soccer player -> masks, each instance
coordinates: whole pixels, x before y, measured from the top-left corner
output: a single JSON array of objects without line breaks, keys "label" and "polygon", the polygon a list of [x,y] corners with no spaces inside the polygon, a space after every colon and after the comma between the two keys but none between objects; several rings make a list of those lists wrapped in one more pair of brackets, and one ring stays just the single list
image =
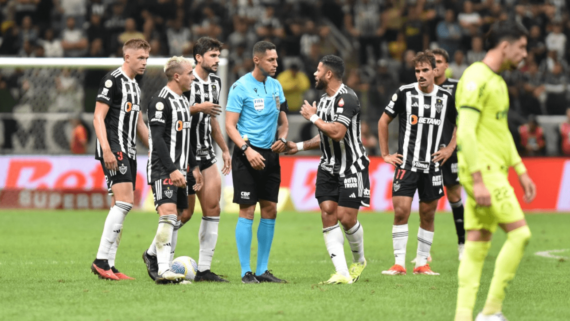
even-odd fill
[{"label": "soccer player", "polygon": [[[220,114],[221,110],[219,103],[221,88],[221,80],[216,74],[218,67],[222,42],[209,37],[201,37],[195,44],[193,50],[196,66],[194,70],[194,82],[187,94],[190,101],[192,118],[192,129],[190,137],[191,146],[203,176],[204,182],[203,188],[197,192],[190,190],[188,196],[189,208],[183,213],[180,227],[190,219],[194,211],[196,194],[200,202],[203,214],[199,231],[199,241],[200,247],[197,273],[194,281],[228,282],[210,270],[218,235],[218,227],[220,218],[221,178],[216,162],[216,156],[212,137],[221,149],[223,162],[222,174],[227,175],[231,170],[231,158],[228,147],[222,134],[216,116]],[[194,178],[190,173],[187,178],[190,186],[194,183]]]},{"label": "soccer player", "polygon": [[118,271],[115,267],[115,258],[122,233],[124,219],[133,206],[137,172],[136,155],[136,134],[138,133],[143,143],[148,144],[148,130],[141,116],[139,118],[141,91],[135,77],[144,73],[151,46],[145,40],[137,39],[131,39],[124,43],[123,50],[124,62],[122,66],[107,74],[101,81],[97,97],[93,123],[97,138],[96,153],[95,158],[100,160],[107,183],[109,194],[113,195],[113,205],[105,221],[104,228],[96,258],[91,267],[92,272],[103,279],[119,280],[132,278]]},{"label": "soccer player", "polygon": [[[418,190],[420,202],[420,227],[418,231],[418,243],[414,274],[439,275],[431,270],[427,262],[434,236],[434,217],[438,201],[443,195],[443,184],[440,166],[446,162],[448,156],[439,149],[442,140],[444,123],[447,118],[450,123],[455,123],[457,113],[451,93],[434,84],[436,64],[435,57],[430,51],[418,53],[414,59],[415,73],[418,82],[403,86],[399,88],[386,108],[378,123],[379,140],[382,156],[385,162],[396,167],[393,183],[392,197],[395,214],[392,232],[395,263],[390,269],[381,273],[388,275],[397,275],[406,274],[405,263],[406,248],[408,237],[408,221],[414,194]],[[399,115],[399,147],[397,153],[390,155],[388,145],[388,124]],[[455,147],[455,134],[448,145]]]},{"label": "soccer player", "polygon": [[[339,56],[327,55],[321,59],[315,73],[316,89],[325,91],[318,104],[310,105],[306,100],[300,111],[303,117],[315,124],[319,131],[318,135],[308,141],[297,143],[287,142],[287,154],[294,154],[299,151],[321,148],[322,154],[317,175],[315,196],[318,200],[321,211],[325,244],[336,271],[324,284],[352,284],[358,280],[367,263],[364,254],[363,228],[357,218],[360,206],[370,206],[369,160],[361,140],[361,131],[360,104],[357,96],[353,90],[342,83],[344,72],[344,62]],[[349,271],[344,253],[344,237],[339,222],[342,226],[351,248],[353,256],[353,262]]]},{"label": "soccer player", "polygon": [[515,70],[527,54],[526,50],[528,33],[525,27],[512,19],[493,24],[486,37],[486,42],[489,49],[484,59],[471,65],[464,73],[457,86],[456,101],[459,112],[457,131],[460,180],[467,193],[467,199],[465,207],[465,227],[467,231],[465,250],[458,272],[459,286],[455,321],[472,320],[473,312],[484,262],[491,244],[492,235],[499,225],[507,234],[507,238],[496,260],[495,269],[485,305],[482,312],[477,317],[476,321],[506,320],[501,311],[506,287],[513,278],[523,255],[524,250],[531,236],[521,208],[508,179],[508,169],[514,166],[524,193],[524,201],[531,202],[536,194],[536,188],[518,154],[511,134],[508,127],[507,117],[509,106],[508,87],[499,73],[506,70]]},{"label": "soccer player", "polygon": [[[277,80],[273,78],[276,72],[278,55],[274,44],[266,41],[260,41],[253,46],[254,71],[243,76],[233,84],[230,90],[226,110],[226,130],[230,138],[236,145],[232,159],[232,174],[234,189],[233,202],[240,205],[239,217],[236,229],[236,240],[241,268],[242,283],[251,283],[268,282],[283,283],[287,281],[275,277],[268,269],[268,264],[277,213],[276,207],[281,179],[281,171],[278,154],[285,150],[288,131],[288,124],[286,113],[288,106],[281,86]],[[253,274],[250,265],[250,258],[252,235],[252,227],[256,203],[260,203],[261,218],[257,233],[258,249],[256,275]]]},{"label": "soccer player", "polygon": [[[448,200],[452,210],[458,241],[458,250],[459,260],[461,260],[464,249],[465,238],[464,219],[464,207],[461,198],[461,187],[458,175],[458,165],[457,152],[455,147],[449,144],[456,128],[456,124],[445,120],[442,137],[443,142],[440,146],[440,151],[449,159],[441,167],[443,178],[443,182],[445,187]],[[458,81],[454,79],[450,79],[446,77],[445,72],[448,69],[449,55],[444,49],[436,49],[432,51],[436,59],[435,80],[435,84],[449,91],[455,98],[455,91]]]},{"label": "soccer player", "polygon": [[156,284],[163,284],[171,281],[178,282],[184,279],[184,275],[176,273],[170,270],[171,260],[171,246],[176,243],[176,236],[173,231],[179,220],[179,216],[188,206],[186,172],[188,166],[196,179],[196,183],[191,187],[195,190],[200,190],[202,182],[201,174],[190,145],[191,120],[189,99],[182,94],[189,90],[194,79],[191,60],[176,56],[169,59],[165,66],[165,72],[168,82],[150,101],[148,109],[148,116],[150,128],[149,149],[150,156],[147,168],[147,179],[153,190],[155,206],[160,217],[157,232],[153,242],[155,246],[146,251],[143,257],[148,268],[151,262],[147,260],[147,256],[155,256],[158,264],[158,273],[155,277]]}]

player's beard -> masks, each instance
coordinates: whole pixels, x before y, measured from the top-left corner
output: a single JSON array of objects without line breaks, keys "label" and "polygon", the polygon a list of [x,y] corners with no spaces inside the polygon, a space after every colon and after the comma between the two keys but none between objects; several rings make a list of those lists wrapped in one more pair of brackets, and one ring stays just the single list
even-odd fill
[{"label": "player's beard", "polygon": [[[201,65],[201,66],[206,72],[210,74],[213,73],[215,74],[217,71],[218,64],[217,66],[217,64],[212,66],[208,66],[204,64]],[[213,66],[217,67],[215,69],[217,70],[214,70]]]},{"label": "player's beard", "polygon": [[328,85],[328,82],[323,78],[318,78],[316,82],[315,87],[317,90],[321,90],[325,89]]}]

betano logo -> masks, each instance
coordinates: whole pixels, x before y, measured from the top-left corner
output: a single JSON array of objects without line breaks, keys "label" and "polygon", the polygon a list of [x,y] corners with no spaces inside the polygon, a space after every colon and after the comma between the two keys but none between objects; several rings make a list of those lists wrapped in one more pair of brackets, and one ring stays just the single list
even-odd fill
[{"label": "betano logo", "polygon": [[438,119],[426,117],[419,117],[416,115],[410,115],[409,121],[411,125],[415,125],[420,124],[433,125],[438,126],[442,123],[441,119]]}]

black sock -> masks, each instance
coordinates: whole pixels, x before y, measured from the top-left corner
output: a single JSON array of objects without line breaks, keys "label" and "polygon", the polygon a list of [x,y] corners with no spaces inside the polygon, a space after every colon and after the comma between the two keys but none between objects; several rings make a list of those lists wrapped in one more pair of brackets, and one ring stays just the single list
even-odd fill
[{"label": "black sock", "polygon": [[454,203],[450,203],[452,209],[454,221],[458,238],[458,244],[464,244],[465,242],[464,216],[464,207],[461,200],[458,200],[460,201]]}]

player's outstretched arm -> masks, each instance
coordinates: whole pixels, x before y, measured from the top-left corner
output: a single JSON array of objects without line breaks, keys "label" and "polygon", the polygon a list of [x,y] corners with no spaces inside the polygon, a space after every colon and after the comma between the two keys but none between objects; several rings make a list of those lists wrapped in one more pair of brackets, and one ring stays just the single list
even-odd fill
[{"label": "player's outstretched arm", "polygon": [[215,141],[222,150],[222,158],[224,163],[224,167],[222,169],[222,174],[227,175],[231,172],[231,157],[229,151],[229,149],[221,132],[218,120],[214,117],[210,118],[211,121],[212,135]]},{"label": "player's outstretched arm", "polygon": [[346,125],[336,121],[331,123],[323,121],[317,114],[316,116],[317,109],[316,102],[313,102],[313,105],[309,104],[309,102],[305,100],[304,104],[301,109],[300,113],[305,119],[309,120],[315,124],[323,133],[332,139],[337,142],[341,141],[344,137],[346,133],[347,129]]},{"label": "player's outstretched arm", "polygon": [[404,157],[400,154],[395,153],[394,155],[389,153],[388,141],[389,131],[388,129],[389,123],[394,119],[388,115],[389,114],[384,113],[379,120],[378,125],[378,135],[381,154],[385,162],[392,165],[396,167],[403,164],[402,157]]},{"label": "player's outstretched arm", "polygon": [[103,157],[105,165],[108,170],[116,170],[118,165],[117,161],[110,148],[106,133],[105,120],[107,114],[110,108],[110,106],[102,102],[97,101],[95,107],[93,123],[96,135],[99,141],[103,153]]},{"label": "player's outstretched arm", "polygon": [[272,144],[271,149],[274,153],[281,153],[285,151],[286,147],[285,143],[279,139],[284,138],[285,142],[288,135],[288,131],[289,127],[288,124],[288,120],[285,112],[281,111],[279,115],[278,122],[277,137],[280,138]]},{"label": "player's outstretched arm", "polygon": [[319,134],[316,135],[316,136],[311,139],[307,141],[296,143],[295,143],[291,141],[287,142],[287,146],[285,152],[286,155],[293,155],[299,152],[300,151],[307,150],[311,150],[318,149],[320,146],[321,139]]},{"label": "player's outstretched arm", "polygon": [[148,128],[144,122],[142,114],[139,114],[137,124],[137,134],[139,138],[143,143],[145,147],[149,148],[149,141]]}]

